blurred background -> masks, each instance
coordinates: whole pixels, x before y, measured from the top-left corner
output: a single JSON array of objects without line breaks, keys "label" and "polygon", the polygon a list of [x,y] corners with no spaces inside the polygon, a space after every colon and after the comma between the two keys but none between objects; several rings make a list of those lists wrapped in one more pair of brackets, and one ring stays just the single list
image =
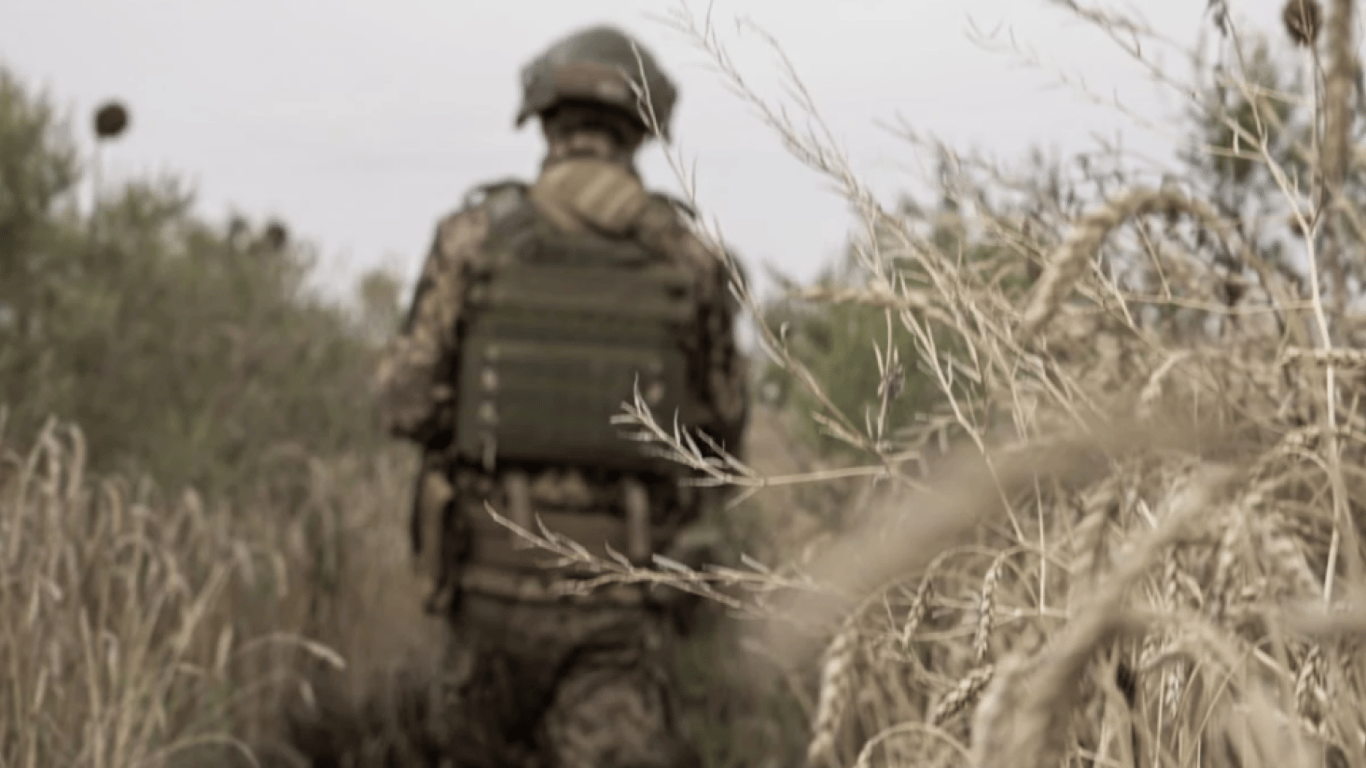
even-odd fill
[{"label": "blurred background", "polygon": [[[690,173],[695,164],[698,200],[739,254],[754,263],[771,262],[800,279],[809,279],[841,251],[852,220],[842,199],[801,167],[715,72],[711,57],[668,21],[683,13],[711,26],[748,83],[767,98],[784,100],[782,63],[763,37],[740,24],[748,21],[775,37],[863,181],[886,197],[934,189],[935,159],[910,147],[888,128],[903,123],[955,146],[1012,158],[1034,148],[1069,153],[1103,140],[1168,161],[1170,140],[1156,129],[1170,125],[1179,105],[1101,31],[1051,2],[996,0],[950,3],[851,0],[793,3],[776,0],[689,1],[587,0],[570,5],[546,0],[512,0],[478,5],[429,0],[387,3],[224,0],[171,3],[152,0],[45,0],[0,6],[0,60],[28,83],[47,88],[60,108],[86,110],[114,95],[134,106],[136,126],[107,160],[107,179],[171,172],[193,184],[202,214],[221,219],[230,209],[281,217],[320,250],[319,286],[345,294],[359,273],[383,265],[412,280],[439,216],[457,206],[469,186],[494,178],[535,173],[541,143],[534,125],[513,131],[520,68],[549,43],[578,27],[604,22],[620,25],[652,47],[680,87],[675,150]],[[1181,47],[1143,52],[1182,77],[1189,70],[1178,55],[1209,31],[1207,3],[1160,0],[1120,4]],[[652,184],[676,193],[682,188],[659,147],[643,156],[642,171]],[[1235,17],[1258,26],[1276,23],[1280,9],[1275,0],[1246,0],[1235,5]],[[1108,104],[1120,93],[1125,107],[1153,122],[1141,126]]]}]

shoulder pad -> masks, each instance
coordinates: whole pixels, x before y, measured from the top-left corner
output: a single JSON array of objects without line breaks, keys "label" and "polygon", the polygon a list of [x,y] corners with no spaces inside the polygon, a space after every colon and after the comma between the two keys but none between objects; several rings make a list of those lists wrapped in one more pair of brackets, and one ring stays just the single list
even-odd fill
[{"label": "shoulder pad", "polygon": [[669,204],[684,214],[689,218],[694,220],[698,217],[696,211],[686,202],[678,198],[668,194],[659,192],[654,192],[650,195],[655,199],[660,200]]},{"label": "shoulder pad", "polygon": [[516,179],[508,179],[500,181],[478,185],[470,189],[466,194],[463,201],[463,210],[470,210],[477,207],[483,207],[488,209],[491,219],[495,221],[502,218],[517,208],[525,197],[529,188],[526,183]]}]

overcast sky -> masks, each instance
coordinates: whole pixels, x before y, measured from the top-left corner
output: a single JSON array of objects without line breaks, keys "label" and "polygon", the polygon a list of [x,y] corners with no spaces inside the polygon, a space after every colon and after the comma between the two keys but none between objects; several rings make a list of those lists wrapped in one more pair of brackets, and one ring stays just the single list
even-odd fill
[{"label": "overcast sky", "polygon": [[[559,36],[583,26],[607,21],[633,33],[656,54],[681,89],[673,148],[696,166],[700,201],[753,270],[764,260],[805,279],[838,252],[852,224],[845,206],[821,179],[799,165],[711,70],[707,55],[655,17],[688,8],[701,17],[709,8],[703,0],[387,0],[1,0],[0,61],[74,111],[83,133],[92,107],[112,95],[131,105],[132,125],[106,161],[108,178],[172,171],[193,181],[203,213],[222,220],[231,205],[255,217],[277,215],[321,249],[328,282],[346,286],[364,267],[388,262],[410,280],[418,269],[438,217],[456,207],[468,187],[485,180],[534,174],[541,153],[540,137],[532,124],[513,132],[520,67]],[[1125,104],[1168,124],[1180,105],[1099,31],[1043,0],[717,0],[709,6],[722,38],[748,81],[774,103],[786,103],[776,59],[760,38],[737,29],[736,18],[750,19],[778,38],[855,167],[881,195],[912,187],[932,160],[875,124],[902,116],[918,130],[1010,159],[1036,144],[1070,153],[1121,132],[1128,147],[1167,157],[1172,144],[1059,81],[1060,74],[1083,79],[1095,93],[1120,93]],[[1205,0],[1148,0],[1140,4],[1145,21],[1178,41],[1193,43],[1208,24]],[[1240,23],[1279,35],[1280,0],[1230,0]],[[1027,67],[1008,54],[986,50],[969,34],[972,23],[1035,51],[1045,66]],[[659,148],[641,158],[646,182],[670,192],[680,189]],[[1188,67],[1168,52],[1161,60],[1184,78]]]}]

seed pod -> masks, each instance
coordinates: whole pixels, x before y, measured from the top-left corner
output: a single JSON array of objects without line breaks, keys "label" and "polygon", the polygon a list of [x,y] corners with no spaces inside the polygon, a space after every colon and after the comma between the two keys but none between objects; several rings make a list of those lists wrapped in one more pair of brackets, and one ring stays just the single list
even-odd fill
[{"label": "seed pod", "polygon": [[1309,47],[1315,43],[1322,25],[1322,12],[1318,0],[1287,0],[1282,15],[1282,20],[1288,35],[1297,46]]},{"label": "seed pod", "polygon": [[126,130],[129,120],[128,112],[122,104],[116,101],[110,101],[98,108],[94,118],[94,127],[97,138],[101,140],[116,138]]}]

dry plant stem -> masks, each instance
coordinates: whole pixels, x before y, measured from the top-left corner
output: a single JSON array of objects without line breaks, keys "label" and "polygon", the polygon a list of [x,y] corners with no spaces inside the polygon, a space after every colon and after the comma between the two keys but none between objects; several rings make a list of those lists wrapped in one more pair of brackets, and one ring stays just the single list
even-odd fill
[{"label": "dry plant stem", "polygon": [[[1337,251],[1337,261],[1332,263],[1338,282],[1334,287],[1340,305],[1345,302],[1346,282],[1342,261],[1345,244],[1335,223],[1340,217],[1334,216],[1346,171],[1352,95],[1352,75],[1355,59],[1352,48],[1354,0],[1334,0],[1328,26],[1330,63],[1325,91],[1324,194],[1320,199],[1327,201],[1327,230]],[[1325,414],[1328,456],[1334,501],[1335,522],[1332,546],[1324,579],[1324,601],[1331,601],[1337,559],[1344,527],[1355,534],[1348,510],[1337,436],[1335,369],[1330,364],[1325,371]],[[1312,243],[1306,238],[1310,252],[1310,277],[1315,303],[1315,315],[1319,322],[1323,350],[1333,348],[1331,332],[1324,314],[1317,278],[1317,263],[1313,256]],[[1356,566],[1360,564],[1354,559],[1359,551],[1355,543],[1350,548]],[[1353,567],[1354,577],[1362,575],[1359,567]]]},{"label": "dry plant stem", "polygon": [[1347,287],[1343,258],[1346,244],[1341,241],[1334,213],[1341,195],[1348,163],[1349,142],[1352,117],[1353,71],[1356,63],[1353,50],[1354,0],[1332,0],[1327,37],[1329,64],[1326,78],[1323,109],[1324,131],[1322,166],[1324,188],[1319,196],[1335,251],[1329,265],[1334,277],[1335,315],[1340,317],[1345,304]]},{"label": "dry plant stem", "polygon": [[969,753],[957,740],[936,725],[911,722],[893,726],[877,734],[864,745],[855,763],[855,768],[871,768],[875,764],[872,757],[874,749],[891,737],[911,733],[921,733],[934,738],[948,745],[957,755],[961,759],[965,761],[969,758]]},{"label": "dry plant stem", "polygon": [[[873,202],[871,194],[854,177],[843,157],[826,149],[813,137],[804,137],[792,128],[784,116],[778,114],[751,91],[730,62],[725,52],[717,42],[709,20],[701,32],[690,14],[683,10],[676,26],[694,37],[715,59],[736,92],[760,111],[766,123],[778,133],[795,157],[833,180],[856,205],[873,232],[877,230],[876,223],[895,220],[881,212]],[[950,380],[935,355],[933,337],[922,329],[903,311],[903,322],[916,335],[927,353],[921,358],[930,365],[957,419],[982,452],[986,450],[980,433],[970,421],[953,394]],[[785,356],[779,361],[800,379],[809,391],[813,392],[832,414],[839,417],[814,381],[807,381],[808,373],[787,355],[770,330],[760,321],[761,335],[769,341],[769,346]],[[792,91],[801,100],[804,111],[820,126],[828,140],[829,134],[790,63],[771,39],[759,32],[767,39],[784,64]],[[863,440],[855,441],[850,434],[841,434],[844,438],[876,453],[878,447]],[[1011,509],[1009,519],[1018,535],[1023,527]],[[879,273],[870,262],[873,275]],[[846,421],[839,425],[848,428]]]},{"label": "dry plant stem", "polygon": [[[814,375],[790,354],[785,343],[762,319],[764,312],[740,274],[717,224],[713,223],[714,233],[699,224],[693,228],[720,256],[732,277],[730,290],[750,312],[764,342],[764,350],[799,382],[826,409],[826,413],[838,420],[844,434],[855,434],[853,426],[834,404]],[[696,194],[694,174],[684,173],[682,159],[673,153],[666,153],[666,158],[678,181],[683,185],[688,203],[696,210],[701,210]],[[643,86],[639,94],[644,118],[656,137],[661,136],[658,119],[654,112],[648,89],[648,79],[644,75],[643,64],[637,51],[638,65],[641,69],[639,79]],[[709,15],[706,23],[705,32],[699,31],[692,15],[683,9],[674,25],[691,34],[706,48],[714,38]],[[719,48],[708,48],[724,65],[729,63],[723,50]],[[730,66],[726,71],[743,88],[737,70]]]},{"label": "dry plant stem", "polygon": [[[1322,415],[1327,442],[1328,464],[1328,476],[1334,499],[1334,531],[1324,575],[1324,601],[1331,601],[1343,527],[1355,530],[1347,508],[1346,490],[1341,467],[1341,452],[1338,444],[1336,371],[1331,361],[1334,349],[1331,330],[1325,309],[1319,278],[1319,262],[1316,251],[1316,231],[1323,218],[1316,212],[1311,223],[1295,203],[1296,196],[1284,171],[1274,160],[1264,136],[1259,143],[1259,149],[1273,178],[1292,207],[1305,243],[1312,310],[1317,330],[1318,343],[1316,347],[1329,362],[1324,369],[1324,401]],[[1359,551],[1353,546],[1349,551],[1354,575],[1360,575]]]},{"label": "dry plant stem", "polygon": [[[1254,140],[1261,157],[1292,209],[1305,243],[1313,314],[1318,332],[1318,348],[1331,357],[1333,345],[1331,328],[1327,318],[1319,278],[1319,261],[1316,254],[1316,231],[1320,223],[1330,224],[1328,233],[1334,235],[1331,220],[1346,163],[1348,104],[1351,98],[1350,68],[1352,64],[1351,41],[1352,0],[1334,0],[1334,18],[1330,24],[1330,54],[1334,57],[1322,109],[1325,119],[1324,155],[1321,176],[1324,188],[1316,198],[1328,203],[1326,211],[1322,201],[1309,222],[1296,202],[1297,196],[1287,175],[1270,153],[1266,131],[1259,130],[1260,136]],[[1330,363],[1324,370],[1324,428],[1327,433],[1328,474],[1334,500],[1334,532],[1324,576],[1324,600],[1331,600],[1343,527],[1355,530],[1347,509],[1346,492],[1341,465],[1341,454],[1337,441],[1337,393],[1335,369]],[[1239,83],[1260,125],[1261,117],[1260,100],[1256,99],[1245,83]],[[1349,551],[1353,573],[1360,576],[1359,551],[1353,546]],[[1246,130],[1227,117],[1226,122],[1240,135],[1246,135]],[[1338,294],[1345,291],[1345,278],[1340,270],[1335,270],[1339,276]],[[1335,86],[1333,72],[1347,79]]]},{"label": "dry plant stem", "polygon": [[929,717],[930,724],[937,726],[942,725],[974,704],[991,681],[995,670],[993,665],[986,664],[975,668],[970,672],[944,696]]},{"label": "dry plant stem", "polygon": [[[1051,3],[1067,10],[1100,30],[1148,71],[1153,80],[1174,90],[1178,95],[1193,100],[1199,97],[1184,83],[1176,80],[1144,55],[1144,43],[1150,43],[1149,48],[1163,47],[1190,59],[1184,45],[1162,35],[1150,27],[1108,10],[1086,8],[1071,0],[1050,0]],[[1088,100],[1097,105],[1114,108],[1134,123],[1177,144],[1185,138],[1173,131],[1169,125],[1153,119],[1152,114],[1125,106],[1114,95],[1104,95],[1092,89],[1082,80],[1059,71],[1054,73],[1062,83],[1075,87]],[[1017,64],[1041,68],[1044,64],[1037,53],[1023,48],[1012,34],[1008,48],[1015,56]],[[988,37],[975,29],[974,36],[984,48],[989,41]]]},{"label": "dry plant stem", "polygon": [[[921,359],[927,362],[957,422],[987,461],[987,466],[994,476],[995,472],[981,430],[969,419],[954,391],[949,376],[936,353],[936,347],[932,331],[903,308],[901,315],[903,324],[917,339],[925,351]],[[1023,538],[1023,528],[1008,498],[1002,496],[1001,500],[1006,510],[1008,519],[1017,538]],[[896,226],[897,232],[903,233],[902,227]],[[879,212],[878,217],[887,218]]]},{"label": "dry plant stem", "polygon": [[859,613],[855,612],[835,635],[826,652],[822,665],[817,710],[812,727],[813,736],[808,749],[807,763],[810,767],[823,762],[834,768],[839,768],[835,754],[835,745],[841,722],[855,695],[857,683],[857,667],[860,650],[860,629],[858,625]]},{"label": "dry plant stem", "polygon": [[[840,604],[829,597],[841,594],[864,595],[902,574],[917,571],[936,554],[979,523],[1004,512],[1001,500],[1032,486],[1038,476],[1052,477],[1066,486],[1093,478],[1111,458],[1161,446],[1170,449],[1191,445],[1189,426],[1172,430],[1158,424],[1113,423],[1086,436],[1039,445],[1027,451],[1005,451],[993,454],[995,473],[980,454],[960,452],[954,461],[946,463],[931,495],[905,500],[904,508],[914,510],[911,514],[882,509],[882,515],[831,548],[808,569],[815,581],[829,586],[826,596],[795,594],[786,609],[820,624],[842,612]],[[793,660],[807,652],[801,639],[783,631],[769,638],[779,658]]]},{"label": "dry plant stem", "polygon": [[[246,543],[235,539],[227,514],[209,514],[192,492],[164,508],[140,488],[90,478],[85,472],[86,448],[82,434],[49,421],[26,456],[0,454],[0,572],[0,603],[7,618],[0,630],[0,657],[6,658],[7,688],[0,702],[0,763],[20,767],[62,764],[118,767],[162,764],[165,758],[200,745],[215,744],[240,752],[246,765],[256,762],[241,739],[220,730],[294,678],[286,668],[251,670],[234,663],[260,643],[299,645],[282,627],[268,638],[234,647],[237,634],[255,635],[255,627],[243,622],[240,633],[222,625],[230,589],[250,578],[226,550]],[[320,645],[303,640],[302,650],[337,659]]]},{"label": "dry plant stem", "polygon": [[[692,38],[694,42],[711,55],[732,89],[760,110],[766,123],[781,135],[787,147],[796,157],[837,182],[852,200],[868,196],[842,159],[824,150],[814,139],[806,140],[796,134],[786,122],[749,88],[720,43],[710,18],[710,11],[700,27],[696,18],[684,5],[665,22]],[[814,375],[791,355],[782,339],[763,320],[763,310],[746,283],[738,278],[738,270],[732,262],[717,223],[713,222],[711,230],[698,226],[698,234],[714,246],[715,253],[723,254],[732,275],[731,290],[749,311],[764,343],[765,350],[819,402],[827,415],[835,419],[847,437],[858,433],[854,426],[832,401]],[[700,211],[693,176],[684,172],[682,158],[666,151],[666,157],[690,205]],[[855,441],[856,446],[877,454],[876,447],[865,441]],[[811,107],[809,96],[797,82],[795,86]],[[658,124],[652,113],[649,118],[654,126]]]},{"label": "dry plant stem", "polygon": [[[1039,529],[1040,571],[1038,581],[1038,608],[1041,614],[1048,610],[1048,592],[1047,581],[1049,574],[1048,565],[1049,555],[1046,523],[1044,517],[1043,505],[1039,505],[1036,511],[1037,518],[1036,523]],[[1035,498],[1042,498],[1042,492],[1037,481],[1035,485]]]},{"label": "dry plant stem", "polygon": [[565,582],[558,586],[565,594],[585,594],[601,587],[616,584],[664,585],[710,599],[735,610],[767,614],[771,611],[718,591],[713,585],[744,586],[756,592],[768,592],[780,590],[798,590],[814,592],[830,597],[836,596],[829,589],[806,578],[785,578],[770,570],[758,567],[752,572],[711,565],[706,571],[698,571],[658,554],[654,555],[654,564],[659,570],[633,565],[618,553],[609,551],[607,558],[595,555],[578,543],[548,529],[537,515],[538,532],[523,528],[486,505],[485,509],[494,521],[534,546],[557,556],[544,564],[548,567],[585,566],[602,575]]},{"label": "dry plant stem", "polygon": [[[1180,211],[1193,217],[1199,223],[1215,232],[1229,248],[1238,242],[1222,219],[1203,202],[1190,199],[1178,191],[1137,188],[1117,197],[1088,215],[1073,228],[1067,239],[1052,256],[1023,311],[1018,333],[1020,341],[1027,344],[1056,313],[1074,284],[1111,232],[1130,218],[1165,210]],[[1270,269],[1260,257],[1244,247],[1236,252],[1242,261],[1256,272],[1276,311],[1279,322],[1304,344],[1308,338],[1301,338],[1302,328],[1282,309],[1290,303]]]},{"label": "dry plant stem", "polygon": [[[1157,710],[1158,728],[1142,746],[1144,763],[1186,765],[1204,762],[1205,734],[1218,730],[1217,720],[1248,701],[1266,711],[1275,703],[1258,690],[1261,674],[1272,687],[1300,680],[1304,699],[1329,685],[1313,678],[1326,676],[1295,663],[1296,653],[1286,653],[1278,629],[1266,630],[1265,625],[1283,621],[1268,606],[1285,594],[1306,601],[1318,596],[1321,575],[1325,599],[1331,600],[1336,561],[1359,555],[1354,548],[1339,554],[1344,542],[1355,541],[1346,512],[1347,492],[1365,474],[1354,469],[1345,451],[1353,451],[1362,422],[1345,403],[1338,403],[1337,372],[1359,363],[1333,345],[1327,305],[1336,295],[1322,274],[1310,279],[1306,302],[1290,269],[1262,261],[1254,248],[1211,208],[1164,186],[1156,191],[1133,186],[1125,177],[1095,187],[1111,203],[1105,210],[1076,212],[1079,206],[1060,195],[1042,195],[1029,219],[1047,232],[1032,234],[999,210],[1011,208],[992,193],[1039,195],[1040,184],[1012,183],[999,174],[988,190],[969,182],[952,193],[960,211],[952,226],[965,228],[967,242],[982,243],[984,228],[989,246],[1029,260],[1053,251],[1042,279],[1022,305],[1016,285],[1004,282],[1014,274],[993,261],[999,254],[989,254],[984,266],[918,235],[919,218],[908,224],[878,207],[839,153],[821,144],[822,123],[813,131],[795,130],[785,111],[764,106],[738,76],[714,39],[710,20],[702,31],[689,27],[715,57],[739,97],[757,108],[797,159],[835,182],[867,226],[870,237],[853,248],[853,266],[867,271],[867,286],[806,291],[806,298],[854,302],[895,312],[914,340],[916,361],[947,397],[941,410],[902,444],[928,447],[934,437],[965,435],[963,452],[947,460],[940,483],[932,480],[925,492],[897,499],[898,509],[886,509],[880,519],[816,560],[812,580],[786,579],[797,594],[793,601],[780,600],[772,613],[810,608],[804,619],[828,627],[833,616],[848,616],[847,605],[911,571],[986,519],[992,522],[983,535],[997,542],[987,554],[995,561],[1012,549],[1040,550],[1040,564],[1017,565],[1022,558],[1011,561],[1012,573],[1003,575],[994,564],[985,575],[975,566],[935,572],[933,587],[926,572],[899,633],[890,599],[887,604],[891,630],[879,637],[874,616],[865,617],[861,630],[874,633],[869,644],[882,650],[872,661],[917,665],[932,660],[915,673],[916,681],[944,687],[985,677],[979,660],[1039,634],[1054,637],[1041,677],[1058,685],[1030,691],[1006,659],[995,660],[993,693],[1010,693],[1018,699],[1005,710],[998,733],[1017,736],[1040,748],[1034,753],[1011,746],[986,751],[990,762],[1044,760],[1060,737],[1055,729],[1065,716],[1076,722],[1078,732],[1052,763],[1090,759],[1102,765],[1121,754],[1114,751],[1116,722],[1109,708],[1120,692],[1111,681],[1099,681],[1104,708],[1100,723],[1082,723],[1081,710],[1061,702],[1070,675],[1106,637],[1128,630],[1162,628],[1165,646],[1145,649],[1146,666],[1162,673],[1156,690],[1140,691],[1139,697],[1170,699],[1171,706]],[[1249,429],[1253,436],[1229,455],[1243,455],[1249,447],[1259,454],[1256,502],[1244,494],[1237,505],[1223,504],[1228,483],[1216,475],[1203,492],[1213,514],[1204,518],[1178,560],[1167,561],[1160,587],[1164,612],[1157,615],[1125,604],[1132,598],[1107,589],[1121,589],[1103,575],[1090,602],[1078,603],[1088,583],[1120,561],[1117,580],[1133,584],[1142,578],[1144,557],[1155,562],[1167,543],[1160,534],[1173,515],[1199,505],[1202,491],[1173,500],[1171,481],[1188,475],[1199,462],[1164,454],[1144,455],[1142,462],[1113,462],[1114,457],[1069,453],[1066,457],[988,452],[986,447],[997,440],[1052,433],[1054,426],[1108,411],[1107,394],[1118,378],[1120,384],[1143,385],[1135,409],[1126,390],[1122,407],[1142,415],[1204,418]],[[1239,145],[1229,155],[1262,163],[1293,207],[1309,239],[1310,260],[1334,261],[1330,243],[1312,241],[1323,212],[1303,213],[1304,192],[1288,171],[1272,162],[1269,137],[1287,131],[1270,106],[1280,95],[1230,77],[1248,96],[1255,128],[1223,115]],[[868,449],[888,464],[886,409],[895,366],[891,347],[879,343],[874,350],[882,380],[877,401],[863,414],[864,428],[857,432],[837,410],[815,414],[837,438]],[[648,436],[705,473],[708,482],[760,486],[764,481],[739,463],[695,450],[705,438],[660,428],[645,411],[633,414]],[[1164,334],[1190,332],[1184,321],[1192,312],[1155,331],[1145,318],[1149,310],[1130,312],[1134,299],[1150,299],[1158,305],[1198,310],[1206,319],[1273,312],[1281,333],[1260,322],[1217,323],[1218,342],[1211,348],[1187,337],[1171,338]],[[1209,282],[1216,270],[1202,262],[1212,249],[1204,243],[1215,242],[1257,277],[1260,285],[1249,286],[1243,271],[1235,267],[1237,287],[1245,300],[1235,306],[1219,307]],[[1165,233],[1140,221],[1136,224],[1139,252],[1126,252],[1129,232],[1122,231],[1130,219],[1150,213],[1181,215],[1197,228],[1196,245],[1170,246],[1166,240],[1184,240],[1180,229]],[[1136,269],[1157,270],[1161,281],[1152,298],[1124,289],[1124,255],[1152,262]],[[1049,546],[1057,547],[1060,539],[1091,550],[1076,558],[1096,566],[1083,574],[1079,565],[1045,571]],[[795,371],[801,385],[819,394],[820,382],[808,381],[783,344],[782,335],[761,327],[761,333],[777,363]],[[1293,446],[1292,434],[1270,451],[1271,438],[1301,424],[1286,423],[1308,405],[1322,421],[1304,429],[1303,439]],[[1072,295],[1081,301],[1065,308],[1068,325],[1049,334],[1045,353],[1026,343],[1044,334],[1051,314]],[[1092,355],[1084,336],[1094,327],[1118,340],[1120,358]],[[1148,39],[1142,28],[1120,25],[1109,31],[1139,58]],[[601,583],[616,580],[653,581],[658,576],[609,564]],[[1092,501],[1075,509],[1050,507],[1053,489],[1045,483],[1059,477],[1058,497],[1084,496]],[[1041,729],[1009,721],[1017,711],[1031,715],[1051,708],[1057,716]],[[1305,403],[1306,393],[1297,392],[1291,375],[1298,370],[1315,379],[1325,374],[1326,387],[1313,384],[1307,398],[1328,401]],[[785,625],[776,645],[782,658],[794,658],[800,649]],[[720,582],[716,572],[693,574],[677,571],[682,582],[697,585]],[[1114,19],[1067,2],[1085,18],[1104,27]],[[772,572],[736,576],[735,583],[758,587]],[[810,97],[796,83],[791,87],[800,110],[812,111]],[[874,745],[892,746],[873,738],[858,756],[860,765],[873,761]],[[1143,451],[1163,442],[1142,437],[1122,451]],[[935,627],[921,628],[921,619],[933,594]],[[870,724],[880,733],[897,726],[878,712]],[[1008,319],[1019,306],[1026,306],[1026,322],[1012,329]],[[1200,550],[1220,553],[1219,563],[1184,557]],[[915,709],[912,719],[924,718],[929,702],[918,700],[904,709]],[[1011,504],[1036,504],[1035,516],[1024,511],[1016,520]],[[959,615],[959,622],[947,628],[938,624],[945,611]],[[957,155],[945,158],[951,173],[964,173]],[[828,698],[818,721],[831,724],[833,709]],[[578,555],[568,544],[551,542],[570,560]],[[999,608],[995,615],[972,616],[975,607]],[[965,595],[979,585],[984,598],[978,604]],[[821,693],[833,697],[843,689],[832,681]],[[1271,308],[1262,308],[1263,296],[1246,299],[1248,287],[1264,295]],[[1277,347],[1289,341],[1295,348],[1276,359]],[[1344,211],[1345,226],[1359,225],[1350,209]],[[964,378],[973,382],[972,396],[962,396]],[[1131,538],[1124,536],[1153,526],[1157,532]],[[1256,765],[1256,755],[1244,752],[1242,765]],[[1069,620],[1062,635],[1053,635],[1059,619]],[[1239,645],[1253,640],[1270,642],[1270,648]],[[828,400],[816,393],[819,411],[828,410]],[[1078,222],[1065,239],[1059,236],[1072,220]],[[1066,610],[1049,609],[1044,594]],[[982,704],[983,712],[1002,702],[999,698]],[[903,709],[894,705],[888,717],[906,715]],[[1123,367],[1107,377],[1110,360]],[[1041,706],[1020,705],[1022,701],[1038,702],[1053,696]],[[1117,196],[1109,195],[1116,185],[1128,190]],[[1333,666],[1339,662],[1330,651],[1325,656]],[[999,524],[1009,514],[1014,528]],[[1104,473],[1114,484],[1095,482]],[[880,689],[879,695],[894,700],[891,691]],[[1175,510],[1166,516],[1157,511],[1171,506]],[[672,573],[659,575],[661,582],[676,577]],[[1209,612],[1208,618],[1193,618],[1191,614]],[[1096,378],[1083,370],[1102,369]],[[1189,447],[1176,440],[1166,447]],[[1085,704],[1099,701],[1088,692]],[[753,310],[752,296],[741,298]],[[1245,630],[1255,632],[1256,638],[1241,636]],[[898,636],[902,642],[901,652],[894,650]],[[977,386],[988,394],[978,400]],[[1210,590],[1210,570],[1217,589]],[[1004,413],[1007,425],[995,422]],[[905,647],[914,639],[914,651]]]},{"label": "dry plant stem", "polygon": [[[774,487],[827,482],[833,480],[864,477],[875,478],[892,478],[910,489],[922,489],[923,485],[902,473],[898,465],[918,458],[918,452],[886,453],[882,464],[811,471],[785,475],[761,475],[702,433],[693,434],[676,423],[671,432],[657,422],[637,388],[634,394],[634,403],[623,405],[623,413],[613,418],[614,424],[635,426],[643,431],[632,436],[639,441],[657,443],[666,447],[665,456],[671,460],[703,473],[705,477],[688,481],[700,485],[727,485],[747,489],[728,503],[733,507],[761,489]],[[699,441],[710,449],[711,455],[703,451]]]},{"label": "dry plant stem", "polygon": [[[832,133],[822,120],[811,96],[797,75],[791,62],[771,37],[750,23],[741,25],[764,39],[782,63],[789,90],[799,101],[802,110],[819,129],[821,137],[810,131],[804,134],[796,130],[783,112],[774,109],[750,89],[720,43],[709,15],[701,25],[685,6],[677,11],[669,22],[674,28],[688,35],[710,55],[734,92],[759,111],[764,122],[777,133],[794,158],[831,180],[856,207],[871,233],[876,233],[876,223],[887,218],[878,208],[870,191],[856,178],[842,154],[826,148],[834,143]],[[792,357],[782,340],[762,319],[762,313],[745,285],[735,281],[733,288],[751,311],[767,351],[815,397],[833,423],[831,434],[877,456],[887,468],[887,475],[905,485],[907,479],[875,441],[857,434],[853,426],[833,403],[806,367]],[[681,172],[682,162],[670,156],[669,160],[692,203],[696,206],[696,196],[687,176]],[[715,245],[724,242],[719,235],[702,232]],[[875,264],[865,259],[872,275],[880,274]]]},{"label": "dry plant stem", "polygon": [[[1311,224],[1295,201],[1297,197],[1285,172],[1273,158],[1264,132],[1257,145],[1271,175],[1292,207],[1305,243],[1311,300],[1318,338],[1317,348],[1330,356],[1334,347],[1319,277],[1320,268],[1316,245],[1318,223],[1328,224],[1328,235],[1336,234],[1331,224],[1332,212],[1345,169],[1349,107],[1352,95],[1351,74],[1352,59],[1351,40],[1352,0],[1334,0],[1333,16],[1330,20],[1330,70],[1322,109],[1325,125],[1323,166],[1321,170],[1324,188],[1317,197],[1324,210],[1316,211]],[[1324,369],[1324,401],[1322,414],[1327,441],[1328,474],[1334,501],[1334,533],[1324,577],[1324,600],[1331,600],[1343,528],[1354,529],[1347,508],[1346,490],[1341,467],[1341,454],[1337,439],[1337,406],[1338,394],[1335,367],[1329,363]],[[1358,551],[1354,546],[1350,550],[1354,574],[1360,574]],[[1258,113],[1257,102],[1253,101],[1254,115]],[[1344,283],[1337,287],[1339,293],[1345,289]]]},{"label": "dry plant stem", "polygon": [[[1186,535],[1188,523],[1224,498],[1243,474],[1229,467],[1207,468],[1206,476],[1192,480],[1190,488],[1177,501],[1159,527],[1146,535],[1133,549],[1120,567],[1097,585],[1089,599],[1075,610],[1074,617],[1037,661],[1022,691],[1015,717],[997,721],[992,733],[981,733],[975,766],[995,765],[1028,768],[1056,765],[1062,754],[1056,712],[1079,677],[1083,666],[1091,660],[1093,650],[1123,628],[1126,620],[1120,604],[1128,590],[1160,557],[1161,552]],[[1023,684],[1018,678],[1006,677],[1003,685]]]},{"label": "dry plant stem", "polygon": [[[1198,106],[1201,102],[1200,94],[1183,82],[1175,80],[1159,67],[1146,59],[1137,43],[1141,37],[1172,45],[1177,44],[1160,36],[1149,27],[1108,11],[1083,8],[1073,0],[1051,0],[1056,4],[1069,9],[1104,32],[1138,62],[1148,69],[1155,80],[1168,86]],[[1252,151],[1205,146],[1204,150],[1217,155],[1252,161],[1267,160],[1265,141],[1268,133],[1264,128],[1264,121],[1280,126],[1279,117],[1272,111],[1263,109],[1268,98],[1288,103],[1299,102],[1292,94],[1275,92],[1240,78],[1219,78],[1219,82],[1239,89],[1253,111],[1252,116],[1257,128],[1256,136],[1239,122],[1226,115],[1222,119],[1236,139],[1259,149]],[[1227,33],[1232,41],[1242,69],[1246,72],[1248,65],[1240,33],[1230,17],[1226,22]],[[1297,139],[1294,147],[1308,158],[1318,157],[1315,149],[1307,150]],[[1146,124],[1144,117],[1115,103],[1116,107],[1126,115]],[[1295,197],[1287,196],[1295,209]],[[1316,62],[1318,54],[1311,49]],[[1318,131],[1312,137],[1318,142]],[[1174,137],[1178,143],[1186,139]],[[1105,101],[1094,96],[1096,102]],[[1128,37],[1116,31],[1121,29]],[[1336,27],[1345,31],[1349,27]]]}]

